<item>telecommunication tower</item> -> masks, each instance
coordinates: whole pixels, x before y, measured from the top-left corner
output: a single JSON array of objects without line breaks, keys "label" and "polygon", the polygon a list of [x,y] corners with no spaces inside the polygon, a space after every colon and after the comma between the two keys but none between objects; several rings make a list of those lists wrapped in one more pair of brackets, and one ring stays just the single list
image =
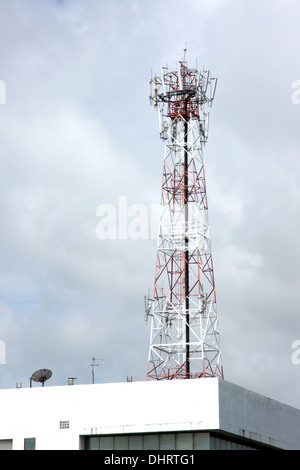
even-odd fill
[{"label": "telecommunication tower", "polygon": [[210,70],[199,71],[195,68],[189,68],[185,57],[186,49],[183,60],[179,62],[175,71],[169,71],[167,67],[161,67],[161,73],[150,80],[150,102],[158,111],[160,137],[165,141],[164,152],[159,228],[153,298],[145,297],[146,319],[151,318],[151,331],[147,373],[147,380],[176,379],[185,379],[205,377],[223,377],[216,304],[216,295],[209,229],[207,197],[203,156],[203,151],[208,135],[208,115],[207,108],[211,106],[215,95],[217,79],[211,77]]}]

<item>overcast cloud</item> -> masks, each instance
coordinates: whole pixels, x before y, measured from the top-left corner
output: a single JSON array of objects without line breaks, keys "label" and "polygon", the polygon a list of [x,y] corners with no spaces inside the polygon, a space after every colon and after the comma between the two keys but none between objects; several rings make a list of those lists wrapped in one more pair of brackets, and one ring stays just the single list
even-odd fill
[{"label": "overcast cloud", "polygon": [[91,379],[90,361],[93,356],[99,358],[95,382],[124,381],[129,374],[136,380],[145,380],[151,326],[144,323],[144,296],[153,285],[156,249],[156,239],[98,239],[97,234],[97,207],[107,203],[119,210],[120,197],[126,197],[128,206],[143,204],[148,208],[159,203],[163,152],[163,144],[159,138],[157,117],[148,100],[148,79],[163,65],[175,66],[187,44],[189,64],[208,67],[219,80],[215,101],[210,114],[210,133],[204,156],[205,160],[211,233],[225,379],[299,408],[300,366],[292,361],[292,342],[300,338],[300,288],[299,207],[300,199],[300,108],[292,85],[300,76],[299,20],[300,6],[296,0],[60,0],[0,0],[0,79],[5,85],[5,104],[0,104],[0,338],[6,344],[6,364],[0,364],[0,388],[11,388],[18,380],[28,387],[31,374],[38,368],[51,368],[51,385],[65,385],[69,376],[77,377],[77,383],[89,383]]}]

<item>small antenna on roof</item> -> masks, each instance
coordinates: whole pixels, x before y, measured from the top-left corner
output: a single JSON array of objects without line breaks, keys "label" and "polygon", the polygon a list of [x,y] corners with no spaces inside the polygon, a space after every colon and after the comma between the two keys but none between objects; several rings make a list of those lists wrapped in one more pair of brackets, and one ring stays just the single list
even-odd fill
[{"label": "small antenna on roof", "polygon": [[102,360],[103,359],[98,359],[94,357],[92,357],[92,362],[88,367],[88,368],[91,367],[92,371],[92,384],[96,383],[95,382],[95,373],[94,368],[100,365],[100,364],[95,362],[98,360]]}]

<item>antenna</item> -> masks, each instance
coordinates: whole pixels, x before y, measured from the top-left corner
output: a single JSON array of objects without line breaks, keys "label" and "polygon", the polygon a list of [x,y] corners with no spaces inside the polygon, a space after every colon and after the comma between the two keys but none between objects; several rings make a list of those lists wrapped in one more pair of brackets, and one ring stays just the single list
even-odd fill
[{"label": "antenna", "polygon": [[145,295],[144,298],[144,303],[145,316],[144,318],[146,322],[148,320],[148,316],[153,316],[151,312],[152,308],[153,299],[150,298],[150,290],[149,288],[148,296]]},{"label": "antenna", "polygon": [[49,379],[50,379],[52,375],[52,371],[48,369],[40,369],[33,373],[30,379],[30,387],[32,387],[32,380],[36,382],[38,382],[42,383],[43,388],[44,387],[44,383]]},{"label": "antenna", "polygon": [[184,63],[186,63],[186,59],[187,47],[187,42],[185,42],[184,57]]},{"label": "antenna", "polygon": [[100,365],[98,362],[97,365],[95,361],[99,360],[103,360],[102,359],[98,359],[94,357],[92,357],[92,362],[88,367],[88,368],[91,367],[92,371],[92,384],[96,383],[95,382],[95,373],[94,368]]},{"label": "antenna", "polygon": [[[159,119],[160,138],[164,140],[164,162],[161,195],[161,208],[159,224],[153,299],[144,298],[145,320],[151,315],[151,327],[147,374],[147,380],[157,380],[188,379],[196,377],[224,377],[221,356],[217,315],[215,286],[209,230],[206,186],[205,182],[203,152],[208,136],[208,111],[206,107],[211,107],[215,94],[216,80],[208,70],[199,71],[188,67],[187,58],[187,44],[186,42],[182,61],[171,72],[166,68],[161,68],[161,74],[151,78],[151,82],[156,84],[155,103]],[[154,104],[153,97],[150,104]]]}]

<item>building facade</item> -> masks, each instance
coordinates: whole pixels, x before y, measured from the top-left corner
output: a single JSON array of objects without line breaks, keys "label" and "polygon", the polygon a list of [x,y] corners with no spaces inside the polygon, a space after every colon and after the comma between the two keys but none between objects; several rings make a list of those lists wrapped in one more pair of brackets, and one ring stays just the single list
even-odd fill
[{"label": "building facade", "polygon": [[218,378],[186,380],[112,383],[85,385],[32,387],[0,390],[0,450],[144,450],[190,451],[205,450],[281,449],[292,450],[300,449],[300,410],[294,408]]}]

